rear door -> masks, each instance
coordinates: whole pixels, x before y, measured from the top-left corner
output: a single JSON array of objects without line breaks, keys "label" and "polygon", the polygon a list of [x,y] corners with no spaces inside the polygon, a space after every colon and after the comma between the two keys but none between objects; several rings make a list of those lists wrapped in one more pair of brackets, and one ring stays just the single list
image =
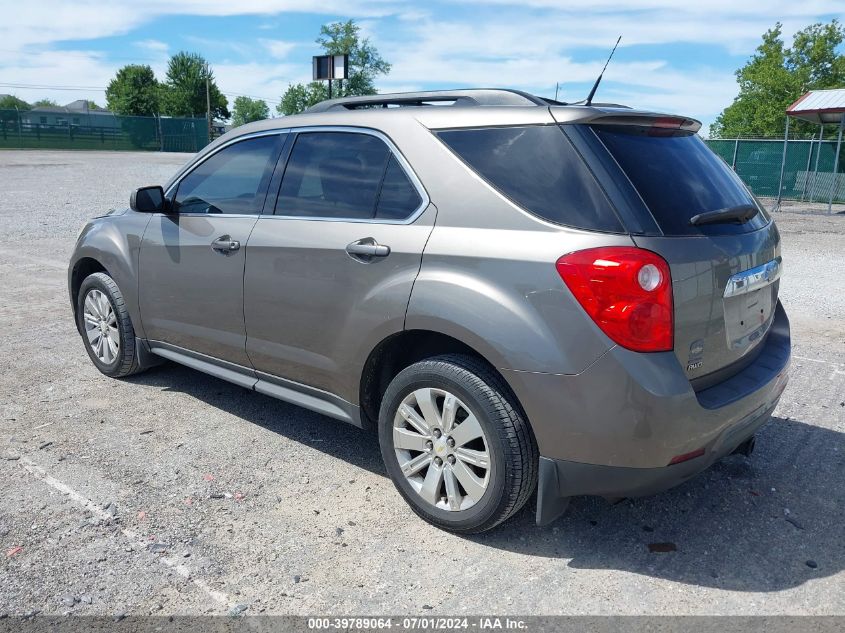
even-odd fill
[{"label": "rear door", "polygon": [[692,132],[659,127],[615,125],[590,125],[594,137],[609,153],[637,193],[645,214],[651,216],[657,228],[655,234],[633,235],[636,245],[659,253],[670,265],[673,283],[675,330],[675,353],[694,385],[700,389],[728,376],[752,360],[771,324],[777,301],[780,270],[780,238],[775,224],[733,171]]},{"label": "rear door", "polygon": [[146,334],[154,346],[159,343],[175,346],[241,365],[250,366],[245,350],[245,333],[243,313],[243,280],[246,244],[252,230],[262,211],[271,174],[280,153],[282,138],[278,132],[234,142],[211,154],[179,180],[168,193],[173,211],[152,217],[143,238],[140,253],[139,299],[142,320]]},{"label": "rear door", "polygon": [[247,247],[244,308],[249,358],[262,379],[284,384],[290,381],[333,393],[350,402],[357,402],[361,367],[377,342],[402,330],[412,285],[419,271],[423,249],[432,229],[436,211],[407,163],[387,138],[377,133],[351,129],[311,130],[296,134],[280,186],[274,214],[259,218]]}]

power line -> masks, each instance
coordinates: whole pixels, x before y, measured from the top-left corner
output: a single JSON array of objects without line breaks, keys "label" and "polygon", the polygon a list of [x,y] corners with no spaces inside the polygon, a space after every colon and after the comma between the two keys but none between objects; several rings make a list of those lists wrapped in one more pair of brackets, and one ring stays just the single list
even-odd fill
[{"label": "power line", "polygon": [[256,96],[237,93],[226,92],[220,91],[223,95],[229,96],[242,97],[246,97],[252,99],[259,99],[268,102],[272,103],[277,104],[281,103],[281,100],[277,99],[270,99]]}]

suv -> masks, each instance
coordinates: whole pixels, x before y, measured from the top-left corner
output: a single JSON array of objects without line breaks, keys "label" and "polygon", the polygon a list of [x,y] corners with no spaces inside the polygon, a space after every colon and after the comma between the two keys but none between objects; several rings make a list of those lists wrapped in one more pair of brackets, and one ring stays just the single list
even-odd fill
[{"label": "suv", "polygon": [[575,494],[614,498],[651,494],[681,483],[728,453],[751,453],[754,432],[768,420],[786,384],[790,350],[789,322],[777,297],[781,267],[779,232],[771,218],[738,178],[697,136],[698,121],[609,105],[566,105],[511,90],[463,90],[339,99],[323,102],[301,115],[243,125],[208,145],[165,185],[135,190],[129,208],[94,219],[83,228],[69,265],[69,291],[79,331],[92,362],[107,376],[123,378],[165,358],[360,427],[376,428],[386,469],[401,495],[418,515],[443,529],[465,533],[485,531],[515,514],[537,490],[536,522],[544,525],[559,516]]}]

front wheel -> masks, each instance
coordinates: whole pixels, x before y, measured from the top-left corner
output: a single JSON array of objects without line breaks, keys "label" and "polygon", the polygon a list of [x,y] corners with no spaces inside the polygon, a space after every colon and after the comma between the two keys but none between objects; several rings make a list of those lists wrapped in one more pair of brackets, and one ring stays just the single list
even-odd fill
[{"label": "front wheel", "polygon": [[457,533],[477,533],[491,529],[517,512],[526,502],[536,486],[538,453],[530,427],[500,377],[482,362],[465,355],[445,355],[415,363],[398,374],[390,384],[382,401],[379,418],[380,447],[389,475],[400,493],[417,514],[437,527]]},{"label": "front wheel", "polygon": [[83,279],[77,299],[77,313],[78,327],[90,358],[99,371],[110,377],[124,377],[141,371],[138,361],[137,344],[134,331],[122,293],[112,278],[104,273],[94,273]]}]

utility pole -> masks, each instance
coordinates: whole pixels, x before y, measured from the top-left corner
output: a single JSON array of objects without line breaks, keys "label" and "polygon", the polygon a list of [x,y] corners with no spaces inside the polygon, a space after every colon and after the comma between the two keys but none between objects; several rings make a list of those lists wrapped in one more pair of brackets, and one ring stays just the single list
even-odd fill
[{"label": "utility pole", "polygon": [[212,123],[211,116],[210,97],[209,76],[208,61],[205,64],[206,93],[207,109],[208,142],[210,143],[212,139]]}]

